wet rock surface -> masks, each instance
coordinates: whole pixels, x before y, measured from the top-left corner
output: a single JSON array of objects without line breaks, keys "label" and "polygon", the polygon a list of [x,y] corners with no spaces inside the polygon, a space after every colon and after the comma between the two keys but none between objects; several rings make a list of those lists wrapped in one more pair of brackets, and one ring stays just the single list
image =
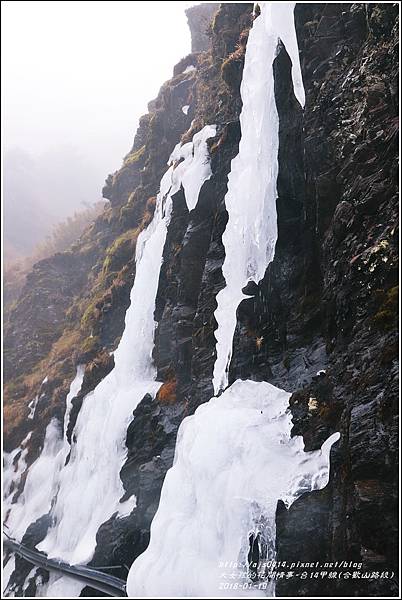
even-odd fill
[{"label": "wet rock surface", "polygon": [[[271,279],[274,290],[281,280],[288,283],[291,294],[279,293],[282,305],[288,306],[287,319],[282,325],[289,333],[283,337],[289,357],[290,391],[296,390],[290,401],[294,424],[293,433],[304,436],[306,450],[317,448],[330,433],[340,430],[341,438],[331,454],[331,479],[328,489],[300,499],[278,519],[278,557],[284,559],[334,561],[351,561],[362,564],[361,572],[396,572],[398,567],[397,534],[397,368],[397,227],[396,129],[397,41],[396,8],[390,5],[334,5],[296,6],[296,16],[307,101],[303,119],[304,196],[300,195],[305,236],[309,238],[310,256],[303,251],[303,267]],[[296,591],[300,595],[397,595],[396,579],[341,579],[335,582],[327,579],[320,583],[305,583]],[[327,371],[316,377],[307,376],[307,386],[294,381],[292,372],[294,333],[298,328],[289,327],[289,319],[310,320],[301,352],[316,371]],[[278,581],[278,594],[295,595],[297,586],[292,582]],[[311,362],[311,347],[321,337],[326,344]],[[318,522],[311,536],[305,530],[305,519]],[[294,296],[297,286],[289,285],[294,280],[303,282],[303,288]],[[279,210],[279,247],[283,229]],[[281,262],[281,254],[277,252],[272,268]]]}]

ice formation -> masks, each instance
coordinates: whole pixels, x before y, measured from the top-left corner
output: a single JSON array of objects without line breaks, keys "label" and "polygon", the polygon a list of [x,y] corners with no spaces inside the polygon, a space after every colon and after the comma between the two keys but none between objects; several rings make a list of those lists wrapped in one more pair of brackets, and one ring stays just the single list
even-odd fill
[{"label": "ice formation", "polygon": [[15,568],[15,556],[11,555],[6,562],[3,567],[3,571],[2,586],[3,594],[4,594],[9,591],[7,589],[9,584],[10,578]]},{"label": "ice formation", "polygon": [[28,419],[33,419],[35,415],[36,408],[39,401],[39,396],[37,395],[28,405],[30,411],[28,415]]},{"label": "ice formation", "polygon": [[[66,598],[79,597],[82,590],[86,585],[66,575],[60,575],[54,572],[50,572],[46,581],[44,579],[42,570],[34,566],[26,577],[22,589],[24,597],[31,583],[35,584],[35,593],[36,597],[46,597],[55,598],[62,597]],[[3,583],[3,591],[7,597],[15,597],[15,584],[9,585],[11,575],[15,568],[15,557],[12,555],[6,564],[3,571],[4,578]]]},{"label": "ice formation", "polygon": [[41,516],[50,510],[56,480],[58,472],[62,466],[57,459],[62,446],[62,437],[56,419],[52,419],[47,428],[43,448],[41,454],[28,470],[28,472],[23,490],[17,501],[12,507],[7,524],[13,535],[16,539],[21,539],[30,523],[34,522]]},{"label": "ice formation", "polygon": [[273,62],[275,58],[279,39],[283,42],[292,62],[292,73],[294,92],[300,104],[304,106],[304,94],[293,15],[294,3],[273,3],[261,4],[261,15],[255,20],[248,39],[241,88],[241,94],[243,105],[240,117],[241,137],[238,155],[232,160],[225,203],[229,218],[222,240],[227,254],[222,268],[226,285],[217,296],[217,308],[215,312],[217,327],[215,332],[217,357],[214,368],[213,382],[215,394],[228,386],[228,371],[232,353],[232,344],[236,323],[236,311],[239,303],[247,296],[241,291],[249,281],[260,281],[273,258],[277,239],[276,186],[278,167],[278,119],[274,91]]},{"label": "ice formation", "polygon": [[[267,558],[275,558],[275,514],[278,499],[282,499],[288,506],[303,492],[324,487],[328,483],[330,447],[339,438],[339,434],[332,435],[318,451],[304,453],[302,437],[291,438],[291,414],[287,411],[290,394],[267,383],[237,380],[220,396],[199,407],[194,414],[183,421],[178,434],[174,464],[167,473],[161,494],[160,504],[151,526],[151,540],[148,548],[134,563],[128,576],[128,595],[137,597],[234,595],[220,588],[222,570],[220,562],[240,563],[236,571],[244,570],[249,548],[249,533],[261,532],[267,545]],[[157,573],[157,577],[148,576],[151,571]]]},{"label": "ice formation", "polygon": [[[155,327],[154,309],[164,246],[172,208],[172,198],[182,185],[189,210],[195,208],[202,185],[211,175],[206,140],[216,134],[215,126],[205,126],[188,144],[176,146],[169,160],[169,167],[162,179],[153,221],[138,237],[136,255],[136,278],[132,289],[130,307],[127,312],[124,333],[115,354],[115,369],[84,400],[75,426],[73,442],[71,448],[66,438],[72,399],[78,392],[83,382],[84,366],[79,366],[66,401],[63,437],[55,419],[47,427],[42,452],[28,471],[24,488],[16,502],[12,501],[26,468],[27,444],[31,434],[22,442],[21,447],[5,455],[5,506],[7,510],[9,533],[17,539],[21,539],[30,523],[51,510],[52,526],[38,548],[52,557],[60,558],[72,564],[86,562],[92,557],[96,543],[96,533],[101,524],[117,512],[120,517],[127,514],[135,507],[135,496],[123,503],[119,502],[124,492],[119,474],[126,455],[125,436],[134,408],[146,393],[155,394],[161,383],[155,381],[156,371],[152,361],[153,340]],[[69,578],[53,576],[39,591],[40,595],[79,595],[80,585]],[[13,563],[10,558],[8,570],[11,574]]]},{"label": "ice formation", "polygon": [[196,67],[194,65],[190,65],[186,67],[183,72],[184,74],[187,73],[191,72],[196,70]]},{"label": "ice formation", "polygon": [[[80,390],[84,374],[84,365],[79,365],[74,379],[71,384],[69,392],[66,398],[66,404],[63,437],[60,430],[56,419],[52,419],[47,427],[42,451],[27,471],[26,456],[28,455],[28,445],[32,432],[23,440],[20,447],[8,454],[4,455],[4,511],[7,534],[20,541],[28,526],[50,511],[52,503],[57,492],[60,472],[67,457],[70,447],[66,437],[66,433],[72,400]],[[6,564],[7,576],[8,581],[15,566],[15,560],[12,555]],[[17,493],[23,477],[26,473],[26,479],[21,494]],[[27,577],[24,585],[25,589],[32,578],[32,570]],[[12,589],[7,589],[7,596],[13,595]],[[78,590],[76,583],[74,590]]]},{"label": "ice formation", "polygon": [[38,545],[38,549],[47,553],[49,557],[60,558],[72,564],[87,562],[92,557],[96,543],[96,534],[100,526],[114,514],[127,514],[135,505],[135,496],[123,507],[119,500],[125,492],[119,474],[126,456],[125,438],[128,425],[132,419],[133,411],[146,393],[155,394],[161,384],[155,380],[156,370],[152,361],[155,325],[154,316],[155,302],[165,241],[172,208],[172,196],[183,186],[190,211],[196,204],[201,186],[211,173],[208,161],[206,140],[215,134],[214,126],[207,126],[189,143],[175,148],[169,161],[170,167],[162,178],[153,221],[138,237],[136,253],[136,275],[131,294],[131,302],[126,314],[125,329],[119,345],[114,355],[115,367],[83,401],[74,430],[74,438],[68,463],[59,473],[57,498],[52,510],[53,526],[44,540]]},{"label": "ice formation", "polygon": [[[7,528],[10,535],[19,540],[22,538],[28,526],[49,511],[58,486],[58,478],[68,453],[70,446],[60,430],[56,419],[52,419],[47,427],[42,451],[38,457],[28,469],[24,486],[22,492],[13,501],[16,492],[27,467],[26,458],[28,451],[27,445],[31,434],[22,442],[21,447],[6,455],[4,468],[5,480],[4,493],[5,497],[4,502]],[[81,387],[83,378],[84,370],[83,366],[78,366],[76,376],[73,381],[66,399],[66,408],[64,422],[64,435],[67,427],[72,400]]]},{"label": "ice formation", "polygon": [[49,574],[49,580],[45,583],[40,583],[40,576],[38,576],[37,590],[38,590],[37,596],[53,598],[57,598],[59,597],[66,598],[79,597],[82,590],[84,589],[85,585],[71,577],[64,575],[59,575],[53,572]]},{"label": "ice formation", "polygon": [[20,484],[21,478],[27,467],[26,460],[28,452],[28,443],[33,432],[30,432],[24,439],[19,447],[8,453],[4,453],[3,458],[3,492],[4,500],[3,504],[5,517],[7,519],[8,514],[11,510],[12,506],[12,502]]}]

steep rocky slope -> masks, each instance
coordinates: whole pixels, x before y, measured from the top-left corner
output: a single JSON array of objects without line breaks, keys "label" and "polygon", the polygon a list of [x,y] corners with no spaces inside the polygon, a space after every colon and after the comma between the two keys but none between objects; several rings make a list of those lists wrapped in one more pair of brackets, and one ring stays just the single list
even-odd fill
[{"label": "steep rocky slope", "polygon": [[[291,561],[361,561],[366,571],[396,570],[397,382],[398,225],[397,188],[397,8],[391,4],[330,4],[297,4],[295,15],[307,104],[303,112],[292,93],[289,58],[282,48],[275,62],[276,99],[280,120],[278,198],[278,240],[274,259],[261,282],[246,289],[250,297],[239,305],[230,380],[245,378],[268,381],[290,392],[295,434],[303,435],[307,450],[318,448],[330,433],[341,431],[341,441],[333,448],[330,484],[325,490],[300,497],[288,511],[279,503],[277,515],[277,546],[279,559]],[[83,388],[72,404],[70,435],[83,398],[113,367],[113,352],[122,333],[135,271],[134,255],[137,236],[152,217],[155,198],[169,154],[180,139],[187,140],[206,124],[217,124],[217,136],[209,142],[212,176],[203,186],[197,207],[190,215],[181,191],[175,197],[157,296],[154,358],[162,385],[155,400],[145,395],[127,432],[128,457],[120,474],[128,497],[134,493],[138,504],[129,517],[111,519],[100,528],[92,565],[129,565],[146,548],[165,473],[172,463],[177,431],[182,420],[213,395],[212,376],[215,357],[216,295],[223,286],[222,265],[225,253],[221,238],[228,219],[224,203],[231,160],[237,153],[240,136],[240,84],[249,27],[253,24],[252,4],[222,4],[217,10],[205,37],[206,8],[190,8],[189,23],[193,30],[193,52],[175,66],[173,78],[164,84],[142,119],[131,150],[119,171],[108,177],[103,193],[111,204],[71,250],[37,263],[5,328],[5,421],[7,450],[17,446],[33,426],[28,463],[33,461],[42,445],[45,427],[53,415],[62,420],[65,398],[77,364],[86,364]],[[342,595],[366,595],[397,595],[393,580],[278,581],[279,595]],[[45,536],[47,521],[42,519],[26,533],[25,542],[34,544]],[[33,421],[28,421],[29,403],[37,394],[41,398]],[[21,561],[19,579],[31,569]],[[125,567],[113,573],[125,578]]]}]

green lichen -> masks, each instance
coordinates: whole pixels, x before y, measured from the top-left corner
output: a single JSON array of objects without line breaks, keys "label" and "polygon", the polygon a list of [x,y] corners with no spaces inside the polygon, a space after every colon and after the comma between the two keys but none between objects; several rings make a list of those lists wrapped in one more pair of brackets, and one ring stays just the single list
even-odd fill
[{"label": "green lichen", "polygon": [[81,329],[85,331],[91,331],[94,322],[97,318],[99,310],[97,309],[96,304],[98,303],[98,299],[97,299],[89,304],[84,312],[80,322]]},{"label": "green lichen", "polygon": [[132,165],[140,160],[144,155],[146,146],[144,145],[137,150],[127,155],[124,160],[123,166],[127,166]]},{"label": "green lichen", "polygon": [[389,330],[393,327],[398,314],[399,286],[394,286],[387,291],[383,302],[378,310],[372,319],[374,325],[380,329],[385,330]]},{"label": "green lichen", "polygon": [[133,248],[139,232],[137,228],[130,229],[114,240],[114,242],[108,247],[102,269],[104,275],[105,275],[111,272],[116,272],[122,268],[133,256]]},{"label": "green lichen", "polygon": [[100,341],[98,336],[87,336],[89,337],[85,338],[81,345],[80,349],[82,354],[91,354],[96,352],[99,348]]}]

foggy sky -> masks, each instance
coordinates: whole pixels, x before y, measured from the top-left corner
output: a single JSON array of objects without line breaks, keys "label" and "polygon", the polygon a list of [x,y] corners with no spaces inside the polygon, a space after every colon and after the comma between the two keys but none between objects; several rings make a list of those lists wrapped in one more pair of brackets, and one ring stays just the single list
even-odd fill
[{"label": "foggy sky", "polygon": [[[139,117],[146,112],[147,103],[155,97],[162,83],[172,76],[173,66],[190,51],[190,37],[184,10],[195,2],[25,1],[6,1],[2,3],[3,59],[4,152],[19,150],[42,163],[52,155],[61,155],[69,149],[87,165],[90,182],[83,182],[88,201],[98,201],[106,175],[120,167],[123,156],[130,150]],[[70,179],[75,180],[70,195],[81,186],[73,171],[64,176],[63,187]],[[57,193],[50,191],[57,203]]]}]

